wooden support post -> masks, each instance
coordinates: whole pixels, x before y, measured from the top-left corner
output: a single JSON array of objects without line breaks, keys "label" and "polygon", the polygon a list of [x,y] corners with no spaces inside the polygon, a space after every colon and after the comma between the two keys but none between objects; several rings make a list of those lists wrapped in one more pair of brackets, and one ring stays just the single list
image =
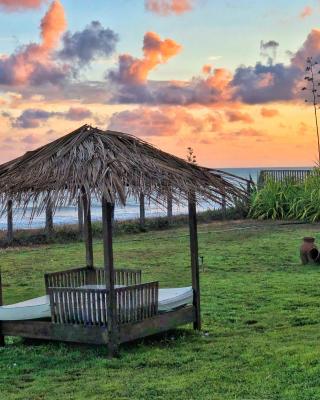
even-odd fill
[{"label": "wooden support post", "polygon": [[[3,304],[3,300],[2,287],[2,278],[1,269],[0,271],[0,306],[4,305]],[[5,344],[4,335],[1,334],[1,321],[0,324],[0,347],[4,347]]]},{"label": "wooden support post", "polygon": [[200,288],[199,267],[198,244],[197,227],[197,223],[196,204],[195,195],[190,195],[189,200],[188,206],[189,212],[189,221],[190,243],[191,264],[192,276],[193,300],[193,304],[195,308],[195,320],[193,326],[195,330],[201,330],[201,324],[200,301]]},{"label": "wooden support post", "polygon": [[141,191],[140,196],[140,227],[143,229],[145,226],[145,198],[143,193]]},{"label": "wooden support post", "polygon": [[45,229],[47,237],[51,238],[53,231],[53,217],[52,204],[49,202],[46,207],[46,214]]},{"label": "wooden support post", "polygon": [[83,207],[82,197],[78,196],[78,200],[77,204],[78,208],[78,226],[80,235],[83,235],[84,216]]},{"label": "wooden support post", "polygon": [[115,219],[115,205],[112,210],[112,221],[114,227]]},{"label": "wooden support post", "polygon": [[119,335],[116,313],[116,303],[114,285],[114,271],[113,250],[112,227],[112,217],[114,204],[109,203],[104,197],[102,200],[102,215],[103,235],[104,257],[105,278],[107,294],[107,316],[108,338],[109,338],[108,345],[108,352],[110,357],[114,357],[118,355]]},{"label": "wooden support post", "polygon": [[262,171],[264,170],[260,171],[259,172],[258,178],[257,181],[257,186],[258,190],[262,189],[263,185],[264,186],[266,174],[264,173],[267,171]]},{"label": "wooden support post", "polygon": [[82,200],[84,215],[84,223],[83,227],[84,233],[84,238],[86,250],[86,263],[87,267],[92,268],[93,268],[94,264],[93,255],[93,239],[92,235],[91,212],[91,203],[90,198],[87,194],[84,188],[82,188]]},{"label": "wooden support post", "polygon": [[13,242],[13,204],[12,200],[8,200],[7,205],[7,241],[10,246]]},{"label": "wooden support post", "polygon": [[221,202],[222,218],[225,219],[226,219],[226,198],[225,194],[222,194],[222,204]]},{"label": "wooden support post", "polygon": [[173,213],[173,202],[172,195],[173,194],[169,193],[167,199],[167,217],[170,221],[172,219]]},{"label": "wooden support post", "polygon": [[247,195],[247,201],[246,201],[248,209],[249,211],[250,206],[251,196],[254,185],[254,183],[250,174],[249,180],[247,182],[247,189],[246,187]]}]

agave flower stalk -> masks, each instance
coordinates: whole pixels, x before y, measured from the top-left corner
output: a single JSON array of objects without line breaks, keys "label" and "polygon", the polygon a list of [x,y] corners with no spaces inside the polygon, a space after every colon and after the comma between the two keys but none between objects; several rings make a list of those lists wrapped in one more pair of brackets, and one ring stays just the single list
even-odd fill
[{"label": "agave flower stalk", "polygon": [[[317,112],[318,100],[320,96],[319,91],[320,82],[315,77],[315,70],[318,62],[313,60],[312,57],[308,57],[306,61],[306,75],[304,78],[308,84],[301,89],[304,91],[308,91],[311,95],[311,102],[313,106],[314,112],[317,139],[318,151],[318,166],[320,166],[320,147],[319,128]],[[305,102],[309,102],[309,99],[305,99]]]}]

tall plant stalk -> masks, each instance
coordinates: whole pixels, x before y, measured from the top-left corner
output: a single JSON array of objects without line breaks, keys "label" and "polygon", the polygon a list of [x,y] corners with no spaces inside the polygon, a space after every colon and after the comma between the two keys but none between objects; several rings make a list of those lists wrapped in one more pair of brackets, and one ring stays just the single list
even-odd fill
[{"label": "tall plant stalk", "polygon": [[[318,86],[320,86],[320,82],[316,80],[315,75],[315,66],[319,64],[317,63],[319,62],[313,61],[312,57],[308,57],[306,61],[306,75],[304,78],[306,81],[310,83],[310,86],[303,87],[302,90],[309,90],[310,93],[311,91],[312,97],[312,105],[313,103],[315,121],[317,138],[318,152],[318,166],[320,166],[320,147],[319,128],[317,111],[319,93],[318,92]],[[304,100],[307,102],[310,100],[306,99]],[[320,71],[317,72],[320,73]]]},{"label": "tall plant stalk", "polygon": [[314,113],[315,117],[316,129],[317,136],[318,152],[318,165],[320,165],[320,148],[319,129],[318,125],[317,108],[317,100],[316,96],[317,94],[317,90],[315,86],[314,73],[314,65],[311,60],[310,64],[312,89],[313,101]]}]

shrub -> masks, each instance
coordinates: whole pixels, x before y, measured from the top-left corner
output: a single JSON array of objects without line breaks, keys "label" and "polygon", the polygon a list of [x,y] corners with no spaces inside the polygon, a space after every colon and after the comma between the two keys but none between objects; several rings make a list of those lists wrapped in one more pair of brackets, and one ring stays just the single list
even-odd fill
[{"label": "shrub", "polygon": [[308,222],[320,221],[320,171],[318,167],[302,182],[298,182],[292,179],[288,179],[282,182],[278,182],[270,179],[266,182],[263,188],[254,192],[251,199],[251,206],[249,214],[252,218],[265,219],[289,219],[300,220]]}]

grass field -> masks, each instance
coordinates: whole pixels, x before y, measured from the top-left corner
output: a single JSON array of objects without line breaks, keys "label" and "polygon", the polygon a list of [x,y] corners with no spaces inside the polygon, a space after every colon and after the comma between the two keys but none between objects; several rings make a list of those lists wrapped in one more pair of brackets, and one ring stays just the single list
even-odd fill
[{"label": "grass field", "polygon": [[[199,225],[199,247],[205,263],[201,276],[203,331],[197,334],[188,326],[167,334],[121,347],[121,358],[108,361],[106,348],[47,343],[27,343],[19,339],[7,338],[7,346],[0,350],[0,398],[4,400],[28,399],[118,399],[143,400],[152,399],[179,400],[258,399],[305,400],[320,399],[320,265],[301,266],[299,260],[300,237],[313,234],[320,241],[319,225],[300,225],[282,226],[271,223],[234,222]],[[161,286],[186,286],[190,284],[190,276],[187,229],[181,229],[118,237],[115,242],[115,260],[118,267],[142,267],[145,280],[159,279]],[[5,304],[44,294],[43,272],[83,265],[84,249],[81,243],[3,250],[0,254],[0,260],[3,273]],[[96,241],[94,245],[97,265],[102,265],[102,245]]]}]

